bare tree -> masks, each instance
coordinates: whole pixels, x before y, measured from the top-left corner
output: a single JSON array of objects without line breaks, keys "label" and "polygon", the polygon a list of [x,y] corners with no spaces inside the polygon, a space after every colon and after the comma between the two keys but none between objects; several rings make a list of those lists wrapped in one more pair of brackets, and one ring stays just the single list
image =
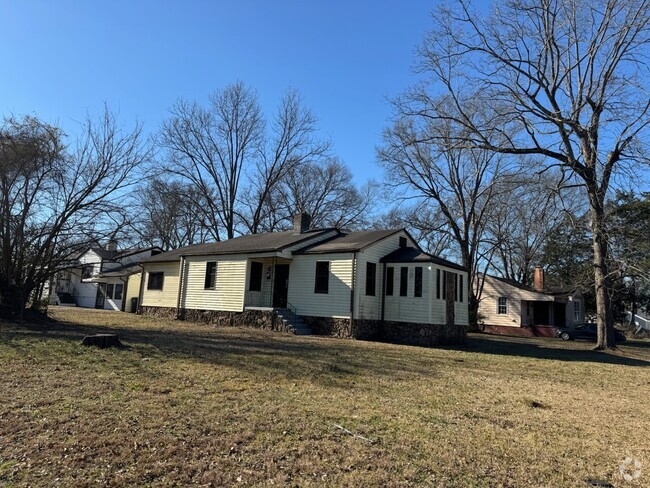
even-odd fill
[{"label": "bare tree", "polygon": [[252,89],[239,82],[211,95],[209,108],[204,108],[196,103],[178,101],[171,110],[172,117],[164,122],[158,143],[167,150],[169,163],[166,167],[167,172],[179,180],[193,185],[200,194],[205,206],[204,218],[209,224],[213,239],[219,241],[222,237],[231,238],[235,235],[240,186],[246,170],[261,153],[265,126],[256,95]]},{"label": "bare tree", "polygon": [[384,131],[384,146],[378,151],[379,158],[386,171],[386,184],[391,188],[404,190],[403,198],[413,198],[419,201],[421,206],[430,207],[439,215],[429,223],[431,232],[446,233],[456,245],[463,266],[468,270],[470,295],[469,303],[470,323],[475,324],[485,268],[490,263],[491,249],[485,247],[485,230],[489,211],[497,190],[496,177],[504,171],[504,163],[498,154],[480,149],[465,149],[454,145],[453,125],[443,122],[431,124],[403,109],[414,101],[402,98],[395,105],[396,112],[394,125]]},{"label": "bare tree", "polygon": [[453,251],[454,242],[447,230],[446,221],[444,216],[438,212],[434,206],[427,204],[426,200],[412,205],[403,204],[394,207],[375,221],[373,228],[379,229],[407,227],[412,236],[426,252],[445,258],[453,259]]},{"label": "bare tree", "polygon": [[371,182],[359,189],[353,184],[351,171],[342,163],[334,158],[323,164],[309,163],[293,168],[279,186],[273,200],[273,204],[277,209],[278,222],[286,227],[290,225],[292,216],[297,212],[306,212],[311,215],[312,225],[316,227],[361,228],[369,226],[372,218],[370,210],[374,201],[376,186]]},{"label": "bare tree", "polygon": [[[580,203],[575,189],[566,189],[561,196],[557,191],[558,183],[561,176],[548,173],[526,175],[514,174],[502,176],[497,183],[499,187],[486,222],[487,239],[491,241],[495,248],[495,258],[492,266],[504,277],[526,285],[531,285],[533,267],[541,263],[546,242],[558,226],[565,224],[566,211],[576,213]],[[528,163],[528,167],[535,167],[535,163]]]},{"label": "bare tree", "polygon": [[156,176],[139,189],[135,194],[134,209],[136,209],[134,217],[130,227],[139,237],[140,241],[152,246],[159,246],[166,250],[173,249],[192,244],[204,242],[211,236],[208,224],[205,219],[202,195],[191,185],[175,181],[169,181],[160,176]]},{"label": "bare tree", "polygon": [[290,174],[299,172],[302,166],[310,164],[318,164],[329,155],[330,143],[317,137],[317,119],[311,111],[304,107],[298,93],[294,90],[289,90],[283,96],[271,128],[271,133],[250,177],[250,183],[244,203],[244,212],[240,217],[249,232],[253,233],[273,231],[286,216],[278,216],[278,209],[273,200],[274,191]]},{"label": "bare tree", "polygon": [[124,220],[124,210],[121,204],[126,189],[133,183],[136,169],[151,156],[149,148],[142,140],[140,127],[127,131],[120,129],[113,115],[106,111],[100,120],[87,120],[77,141],[68,148],[64,145],[61,131],[32,117],[4,119],[0,133],[0,313],[13,317],[21,317],[30,296],[64,265],[72,254],[99,236],[112,234]]},{"label": "bare tree", "polygon": [[[644,0],[505,0],[496,2],[488,16],[476,13],[467,0],[458,0],[454,9],[441,8],[435,15],[435,27],[420,49],[418,67],[430,82],[415,89],[409,112],[428,121],[443,120],[458,127],[456,145],[476,147],[504,154],[538,155],[546,158],[546,164],[560,167],[566,181],[584,186],[589,203],[592,235],[598,330],[597,350],[614,346],[613,318],[609,301],[610,282],[605,203],[613,175],[628,163],[648,162],[641,148],[649,122],[650,97],[648,91],[649,2]],[[482,111],[468,110],[467,106],[482,107]]]}]

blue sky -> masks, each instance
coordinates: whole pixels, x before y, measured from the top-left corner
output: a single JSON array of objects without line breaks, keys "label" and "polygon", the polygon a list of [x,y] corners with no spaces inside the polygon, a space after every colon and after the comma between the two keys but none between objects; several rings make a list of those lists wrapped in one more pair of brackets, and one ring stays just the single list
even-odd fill
[{"label": "blue sky", "polygon": [[206,103],[209,93],[239,79],[256,88],[266,115],[271,115],[283,90],[289,87],[297,89],[318,117],[323,134],[332,138],[336,153],[350,166],[358,182],[380,177],[374,151],[391,111],[385,99],[399,94],[415,80],[411,72],[414,50],[429,28],[434,1],[308,1],[304,0],[174,1],[69,1],[0,0],[0,43],[2,47],[4,72],[0,79],[0,114],[34,114],[73,133],[75,122],[102,111],[104,102],[119,113],[122,123],[129,126],[138,118],[149,132],[156,131],[172,103],[180,97]]}]

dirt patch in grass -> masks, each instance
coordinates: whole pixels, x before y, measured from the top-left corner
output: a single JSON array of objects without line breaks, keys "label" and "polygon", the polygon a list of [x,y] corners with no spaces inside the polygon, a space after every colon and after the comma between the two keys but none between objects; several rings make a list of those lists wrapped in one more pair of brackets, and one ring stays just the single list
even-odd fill
[{"label": "dirt patch in grass", "polygon": [[[50,312],[57,322],[17,326],[3,323],[0,332],[0,485],[9,486],[288,486],[584,486],[587,478],[602,479],[621,486],[620,464],[628,455],[643,463],[637,486],[650,485],[650,449],[647,442],[650,350],[644,341],[630,341],[614,354],[592,352],[591,344],[547,339],[507,339],[471,334],[467,347],[431,349],[318,337],[302,337],[249,329],[225,328],[102,311],[56,308]],[[127,348],[102,350],[79,345],[84,334],[117,333]]]}]

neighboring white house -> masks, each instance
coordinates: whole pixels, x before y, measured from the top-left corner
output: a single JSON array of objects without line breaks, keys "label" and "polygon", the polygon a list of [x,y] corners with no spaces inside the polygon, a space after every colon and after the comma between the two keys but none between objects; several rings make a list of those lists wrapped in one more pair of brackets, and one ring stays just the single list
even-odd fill
[{"label": "neighboring white house", "polygon": [[309,229],[309,218],[304,214],[296,217],[293,231],[242,236],[222,242],[194,245],[156,255],[142,263],[144,271],[139,298],[139,308],[142,313],[247,325],[272,326],[278,311],[286,318],[287,314],[307,324],[317,333],[429,345],[446,342],[463,342],[468,321],[466,270],[452,262],[424,253],[405,229],[351,232],[334,229]]},{"label": "neighboring white house", "polygon": [[[636,313],[634,316],[634,325],[636,330],[640,331],[641,329],[645,329],[646,331],[650,331],[650,318],[641,313]],[[628,311],[629,312],[625,312],[626,320],[629,323],[632,314]]]},{"label": "neighboring white house", "polygon": [[486,332],[508,335],[539,336],[554,336],[554,327],[570,327],[576,324],[584,322],[584,301],[581,293],[578,289],[567,291],[550,291],[545,289],[542,268],[535,268],[534,288],[530,288],[513,281],[486,275],[478,310],[480,328]]},{"label": "neighboring white house", "polygon": [[76,256],[65,270],[58,273],[55,277],[54,293],[50,297],[50,302],[63,305],[123,311],[128,309],[125,298],[127,294],[127,283],[130,276],[140,271],[139,262],[161,252],[161,248],[153,247],[137,249],[117,250],[115,241],[111,241],[104,247],[97,245],[90,247]]}]

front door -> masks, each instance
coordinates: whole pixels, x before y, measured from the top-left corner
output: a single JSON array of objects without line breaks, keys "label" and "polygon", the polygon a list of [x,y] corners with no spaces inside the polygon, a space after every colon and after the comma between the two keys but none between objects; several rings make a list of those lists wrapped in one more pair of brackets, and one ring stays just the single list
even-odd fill
[{"label": "front door", "polygon": [[289,264],[276,264],[275,269],[275,273],[273,297],[273,306],[283,308],[287,306],[288,289],[289,271]]},{"label": "front door", "polygon": [[106,292],[106,283],[98,283],[96,299],[95,308],[99,309],[103,309],[104,307]]},{"label": "front door", "polygon": [[548,302],[535,301],[533,310],[534,316],[534,325],[549,325],[549,309]]}]

